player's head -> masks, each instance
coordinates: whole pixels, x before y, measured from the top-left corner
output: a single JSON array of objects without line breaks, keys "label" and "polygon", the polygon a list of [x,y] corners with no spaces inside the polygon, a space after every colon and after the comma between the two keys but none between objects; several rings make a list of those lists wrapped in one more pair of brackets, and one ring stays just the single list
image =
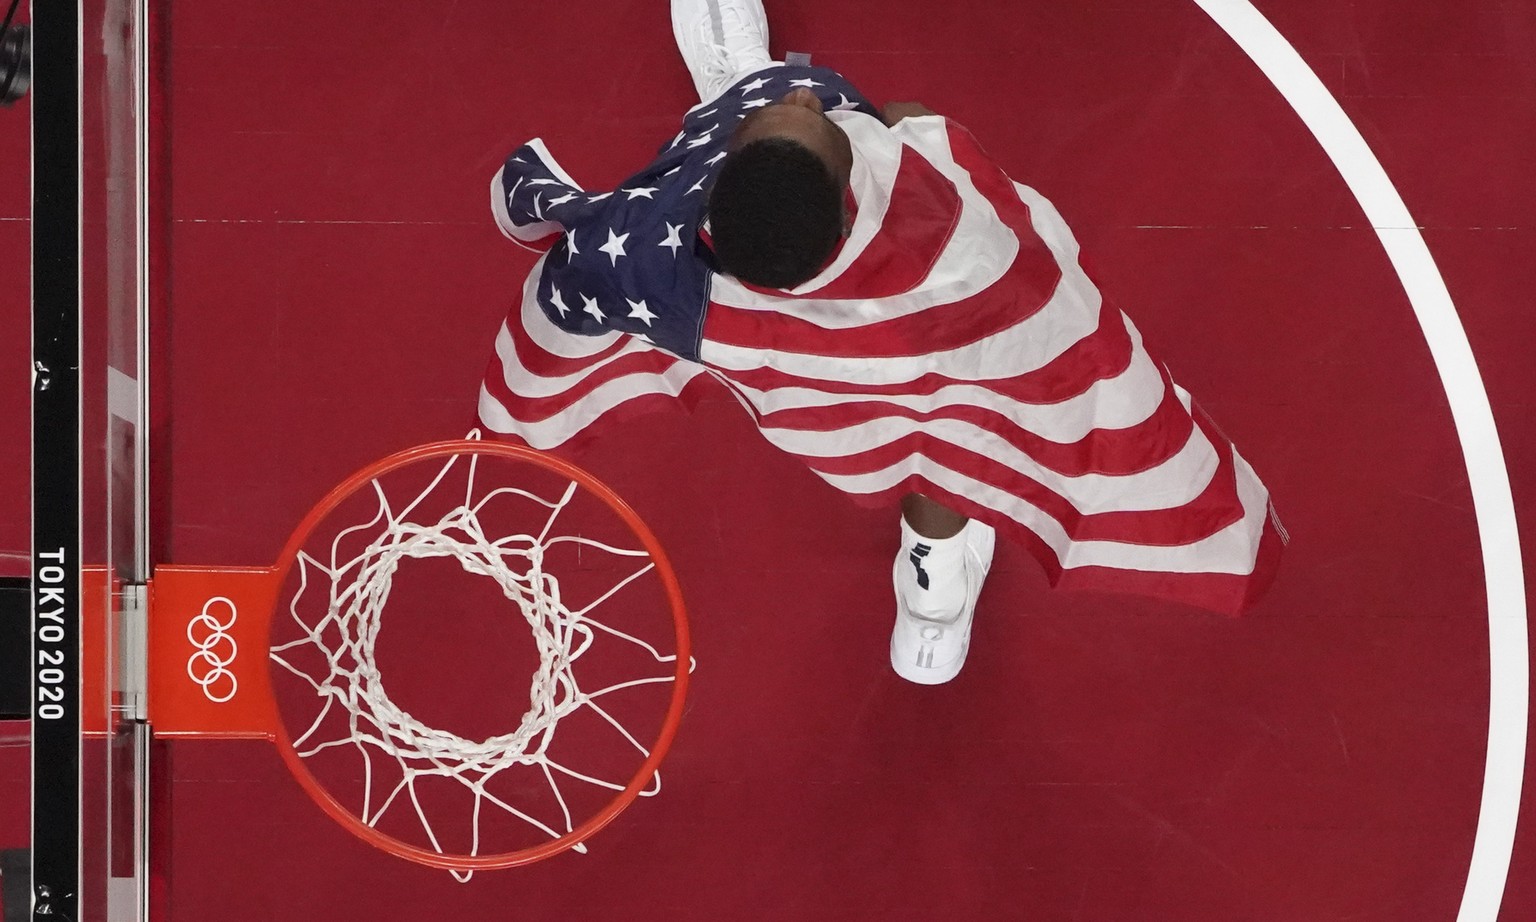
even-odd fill
[{"label": "player's head", "polygon": [[725,272],[744,281],[765,287],[790,289],[812,278],[832,253],[845,229],[843,198],[852,168],[852,149],[846,134],[825,116],[819,99],[808,89],[796,89],[779,102],[753,111],[738,125],[729,143],[729,152],[711,191],[709,210],[715,254]]}]

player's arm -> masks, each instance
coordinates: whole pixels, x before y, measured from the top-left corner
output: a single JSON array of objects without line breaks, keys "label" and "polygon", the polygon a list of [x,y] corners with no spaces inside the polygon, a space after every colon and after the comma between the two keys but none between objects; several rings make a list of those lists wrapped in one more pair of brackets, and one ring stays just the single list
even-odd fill
[{"label": "player's arm", "polygon": [[892,102],[887,104],[882,111],[882,119],[888,127],[893,127],[905,118],[937,115],[937,113],[920,103],[919,102]]},{"label": "player's arm", "polygon": [[490,183],[491,207],[498,226],[509,239],[537,252],[547,250],[565,229],[576,223],[595,197],[585,193],[554,159],[541,140],[535,139],[510,155]]}]

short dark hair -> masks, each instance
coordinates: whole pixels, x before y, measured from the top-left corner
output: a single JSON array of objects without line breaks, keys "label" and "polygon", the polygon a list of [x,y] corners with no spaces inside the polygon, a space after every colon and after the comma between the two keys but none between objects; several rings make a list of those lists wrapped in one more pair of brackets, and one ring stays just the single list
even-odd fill
[{"label": "short dark hair", "polygon": [[814,277],[834,250],[843,231],[842,192],[827,165],[806,146],[786,138],[771,137],[750,142],[727,156],[712,189],[709,201],[710,233],[716,258],[725,272],[753,285],[774,288],[792,288]]}]

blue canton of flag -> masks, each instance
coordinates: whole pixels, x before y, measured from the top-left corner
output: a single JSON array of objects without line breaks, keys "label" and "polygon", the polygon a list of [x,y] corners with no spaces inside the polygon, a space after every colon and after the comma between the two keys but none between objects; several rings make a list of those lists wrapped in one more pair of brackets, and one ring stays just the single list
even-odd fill
[{"label": "blue canton of flag", "polygon": [[514,151],[492,185],[493,206],[504,233],[535,250],[547,250],[538,284],[538,302],[549,319],[564,331],[582,335],[599,335],[616,331],[637,335],[682,358],[697,362],[714,264],[697,234],[705,218],[709,190],[735,127],[750,112],[776,102],[799,86],[815,91],[826,110],[855,110],[879,117],[879,111],[840,75],[823,67],[783,66],[763,70],[739,82],[715,100],[687,113],[682,131],[660,150],[657,160],[610,192],[587,192],[560,167],[538,139]]}]

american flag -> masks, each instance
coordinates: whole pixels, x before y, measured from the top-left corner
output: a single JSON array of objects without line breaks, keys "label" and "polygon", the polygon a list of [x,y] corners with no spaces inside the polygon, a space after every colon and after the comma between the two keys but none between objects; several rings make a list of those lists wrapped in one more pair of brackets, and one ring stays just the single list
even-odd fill
[{"label": "american flag", "polygon": [[[1036,191],[1010,179],[963,128],[942,117],[909,118],[887,129],[875,109],[840,76],[823,68],[782,66],[759,73],[687,115],[683,130],[647,169],[609,193],[586,193],[536,139],[513,153],[491,184],[493,212],[505,235],[542,254],[498,337],[478,405],[487,429],[547,451],[601,425],[667,404],[712,379],[735,394],[769,442],[799,458],[828,482],[862,502],[891,504],[917,491],[990,525],[1030,550],[1056,585],[1139,593],[1237,614],[1267,588],[1285,537],[1257,474],[1145,348],[1129,318],[1108,304],[1078,263],[1078,244],[1054,206]],[[789,291],[758,289],[716,271],[708,247],[707,194],[731,130],[743,115],[801,86],[812,89],[853,144],[853,228],[832,261],[815,279]]]}]

